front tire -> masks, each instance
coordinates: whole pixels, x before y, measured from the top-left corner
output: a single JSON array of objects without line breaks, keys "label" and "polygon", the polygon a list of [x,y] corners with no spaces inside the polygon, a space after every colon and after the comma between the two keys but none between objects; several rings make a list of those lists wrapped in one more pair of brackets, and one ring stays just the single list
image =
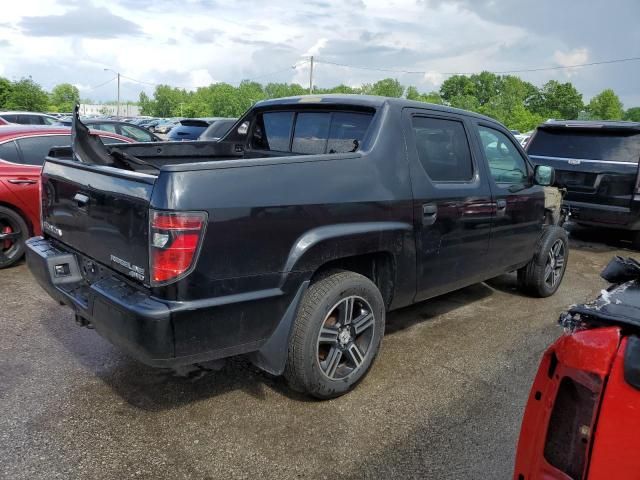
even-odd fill
[{"label": "front tire", "polygon": [[327,274],[311,285],[302,300],[294,325],[290,341],[285,376],[292,389],[323,399],[338,397],[353,389],[369,370],[378,352],[384,332],[385,310],[383,298],[375,284],[362,275],[347,271],[335,271]]},{"label": "front tire", "polygon": [[8,268],[18,262],[24,256],[25,246],[25,242],[29,237],[29,230],[27,225],[23,218],[13,210],[0,206],[0,269]]},{"label": "front tire", "polygon": [[566,232],[563,228],[555,226],[546,226],[535,253],[531,261],[524,267],[518,270],[518,282],[521,289],[526,293],[530,295],[543,298],[553,295],[559,287],[565,274],[569,251],[568,246],[568,238]]}]

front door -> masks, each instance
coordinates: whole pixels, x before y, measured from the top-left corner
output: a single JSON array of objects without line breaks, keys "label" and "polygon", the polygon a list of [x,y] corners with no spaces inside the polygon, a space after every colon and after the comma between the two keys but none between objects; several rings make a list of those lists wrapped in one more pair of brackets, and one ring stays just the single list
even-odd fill
[{"label": "front door", "polygon": [[485,173],[469,142],[470,127],[464,117],[425,109],[406,109],[404,120],[413,193],[417,256],[417,291],[416,300],[423,300],[469,284],[482,272],[484,257],[488,251],[491,222],[491,194]]},{"label": "front door", "polygon": [[490,250],[486,260],[500,273],[509,270],[530,259],[534,252],[536,243],[540,237],[544,216],[544,188],[533,183],[533,171],[524,153],[509,133],[479,121],[476,125],[477,138],[490,170],[495,214],[491,232]]}]

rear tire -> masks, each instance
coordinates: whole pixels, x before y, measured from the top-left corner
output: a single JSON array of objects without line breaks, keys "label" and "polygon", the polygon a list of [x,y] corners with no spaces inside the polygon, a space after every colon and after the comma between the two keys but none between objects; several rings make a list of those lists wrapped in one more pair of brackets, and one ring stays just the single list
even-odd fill
[{"label": "rear tire", "polygon": [[567,233],[563,228],[555,226],[546,226],[542,236],[538,243],[535,253],[531,261],[524,267],[518,270],[518,283],[522,291],[530,295],[543,298],[553,295],[559,287],[565,274],[569,254]]},{"label": "rear tire", "polygon": [[29,237],[29,230],[27,225],[23,218],[14,211],[8,208],[0,206],[0,269],[7,268],[17,263],[24,255],[25,247],[24,243]]},{"label": "rear tire", "polygon": [[321,399],[338,397],[353,389],[369,370],[378,352],[384,332],[385,318],[385,308],[382,296],[375,284],[362,275],[348,271],[331,271],[313,283],[303,297],[293,329],[289,345],[285,376],[291,388]]}]

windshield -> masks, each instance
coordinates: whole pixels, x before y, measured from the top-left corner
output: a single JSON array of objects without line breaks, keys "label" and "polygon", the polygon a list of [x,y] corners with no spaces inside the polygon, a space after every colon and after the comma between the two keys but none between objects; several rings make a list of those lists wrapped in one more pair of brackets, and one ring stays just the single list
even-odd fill
[{"label": "windshield", "polygon": [[568,158],[626,162],[637,163],[640,155],[640,134],[633,131],[608,131],[553,129],[540,128],[537,132],[530,143],[528,149],[528,155]]}]

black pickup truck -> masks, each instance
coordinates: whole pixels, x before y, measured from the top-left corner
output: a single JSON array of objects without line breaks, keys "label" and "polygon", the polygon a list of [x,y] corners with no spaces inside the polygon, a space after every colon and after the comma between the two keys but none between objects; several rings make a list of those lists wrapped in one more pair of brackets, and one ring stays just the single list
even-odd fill
[{"label": "black pickup truck", "polygon": [[563,203],[573,222],[590,226],[630,231],[635,248],[640,249],[640,177],[639,173],[640,145],[640,123],[616,121],[577,121],[551,120],[539,126],[527,145],[527,151],[532,162],[536,165],[540,164],[554,167],[557,185],[567,190]]},{"label": "black pickup truck", "polygon": [[43,168],[43,236],[29,239],[27,259],[30,270],[51,296],[75,309],[78,322],[89,326],[148,365],[170,367],[244,354],[266,372],[285,375],[293,387],[322,399],[347,393],[367,372],[378,352],[385,327],[385,313],[516,269],[521,287],[540,298],[554,293],[562,280],[568,256],[567,239],[563,229],[545,224],[543,185],[553,182],[553,169],[542,165],[535,170],[509,131],[491,119],[459,110],[399,99],[340,95],[298,97],[260,102],[247,112],[219,142],[138,144],[104,147],[75,117],[73,150],[53,149]]}]

